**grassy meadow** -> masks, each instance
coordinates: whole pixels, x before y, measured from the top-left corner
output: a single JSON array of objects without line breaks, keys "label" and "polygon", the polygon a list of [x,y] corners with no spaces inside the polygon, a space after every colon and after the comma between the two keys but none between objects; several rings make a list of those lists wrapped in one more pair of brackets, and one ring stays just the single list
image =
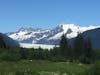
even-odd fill
[{"label": "grassy meadow", "polygon": [[4,62],[6,61],[0,62],[0,75],[81,75],[87,70],[90,68],[90,65],[84,65],[75,63],[63,62],[54,62],[39,60],[32,60],[34,61],[30,60],[22,60],[24,61],[12,62]]}]

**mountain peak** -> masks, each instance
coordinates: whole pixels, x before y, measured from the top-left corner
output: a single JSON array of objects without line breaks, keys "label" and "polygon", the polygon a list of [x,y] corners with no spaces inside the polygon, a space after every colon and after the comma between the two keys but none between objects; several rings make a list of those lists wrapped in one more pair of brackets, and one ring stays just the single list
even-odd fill
[{"label": "mountain peak", "polygon": [[77,25],[74,24],[61,24],[58,26],[63,28],[65,27],[69,28],[67,27],[73,27]]},{"label": "mountain peak", "polygon": [[61,26],[75,26],[75,24],[61,24]]},{"label": "mountain peak", "polygon": [[73,24],[61,24],[60,26],[64,31],[64,33],[68,33],[66,32],[70,29],[72,31],[76,31],[77,32],[79,27],[77,25]]},{"label": "mountain peak", "polygon": [[33,29],[32,27],[21,27],[18,31],[18,32],[22,31],[20,32],[27,32],[38,31],[42,31],[42,29],[40,28]]},{"label": "mountain peak", "polygon": [[34,29],[30,27],[22,27],[17,31],[33,31]]}]

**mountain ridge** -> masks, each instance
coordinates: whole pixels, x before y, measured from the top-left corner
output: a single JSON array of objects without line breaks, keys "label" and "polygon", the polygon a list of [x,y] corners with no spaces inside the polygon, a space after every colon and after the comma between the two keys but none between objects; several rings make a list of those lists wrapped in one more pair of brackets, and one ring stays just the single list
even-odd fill
[{"label": "mountain ridge", "polygon": [[78,26],[74,24],[62,24],[58,25],[58,26],[54,28],[49,30],[49,29],[44,30],[42,29],[34,29],[30,27],[26,28],[28,27],[24,27],[20,28],[17,32],[9,33],[7,33],[8,36],[13,39],[21,43],[26,43],[41,44],[56,44],[53,42],[57,42],[57,40],[59,40],[61,38],[62,34],[66,34],[67,38],[72,39],[70,38],[74,38],[79,34],[77,33],[82,33],[88,30],[95,29],[96,28],[100,28],[100,26],[90,26],[84,27]]}]

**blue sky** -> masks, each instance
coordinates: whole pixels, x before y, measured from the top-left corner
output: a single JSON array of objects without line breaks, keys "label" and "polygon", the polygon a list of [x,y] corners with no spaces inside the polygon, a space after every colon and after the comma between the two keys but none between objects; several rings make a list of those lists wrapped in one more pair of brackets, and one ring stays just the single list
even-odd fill
[{"label": "blue sky", "polygon": [[25,26],[28,27],[37,28],[41,28],[46,29],[55,27],[59,24],[66,23],[73,23],[81,26],[94,25],[100,25],[100,0],[0,0],[0,32],[11,32],[16,31],[21,27]]}]

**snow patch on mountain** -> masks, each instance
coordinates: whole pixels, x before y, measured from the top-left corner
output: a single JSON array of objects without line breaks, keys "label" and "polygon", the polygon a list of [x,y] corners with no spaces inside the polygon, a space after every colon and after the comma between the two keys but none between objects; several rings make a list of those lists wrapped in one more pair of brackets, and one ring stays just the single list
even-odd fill
[{"label": "snow patch on mountain", "polygon": [[100,28],[100,26],[96,26],[90,25],[92,26],[83,27],[79,27],[79,31],[82,32],[93,29]]},{"label": "snow patch on mountain", "polygon": [[78,30],[78,26],[77,26],[73,24],[62,24],[61,27],[62,27],[64,31],[63,32],[65,33],[69,30],[67,29],[71,29],[73,32],[77,32]]},{"label": "snow patch on mountain", "polygon": [[29,27],[28,28],[24,27],[20,28],[17,32],[9,33],[11,34],[8,33],[7,35],[13,39],[19,42],[24,43],[29,43],[40,44],[42,41],[42,45],[44,42],[44,44],[48,44],[49,43],[50,45],[50,42],[54,42],[55,40],[59,40],[63,34],[66,34],[67,38],[71,39],[72,38],[76,37],[78,34],[79,33],[83,33],[85,31],[97,28],[100,28],[100,26],[88,26],[86,27],[78,26],[74,24],[60,24],[60,25],[55,28],[54,28],[50,30],[35,29],[33,29]]}]

